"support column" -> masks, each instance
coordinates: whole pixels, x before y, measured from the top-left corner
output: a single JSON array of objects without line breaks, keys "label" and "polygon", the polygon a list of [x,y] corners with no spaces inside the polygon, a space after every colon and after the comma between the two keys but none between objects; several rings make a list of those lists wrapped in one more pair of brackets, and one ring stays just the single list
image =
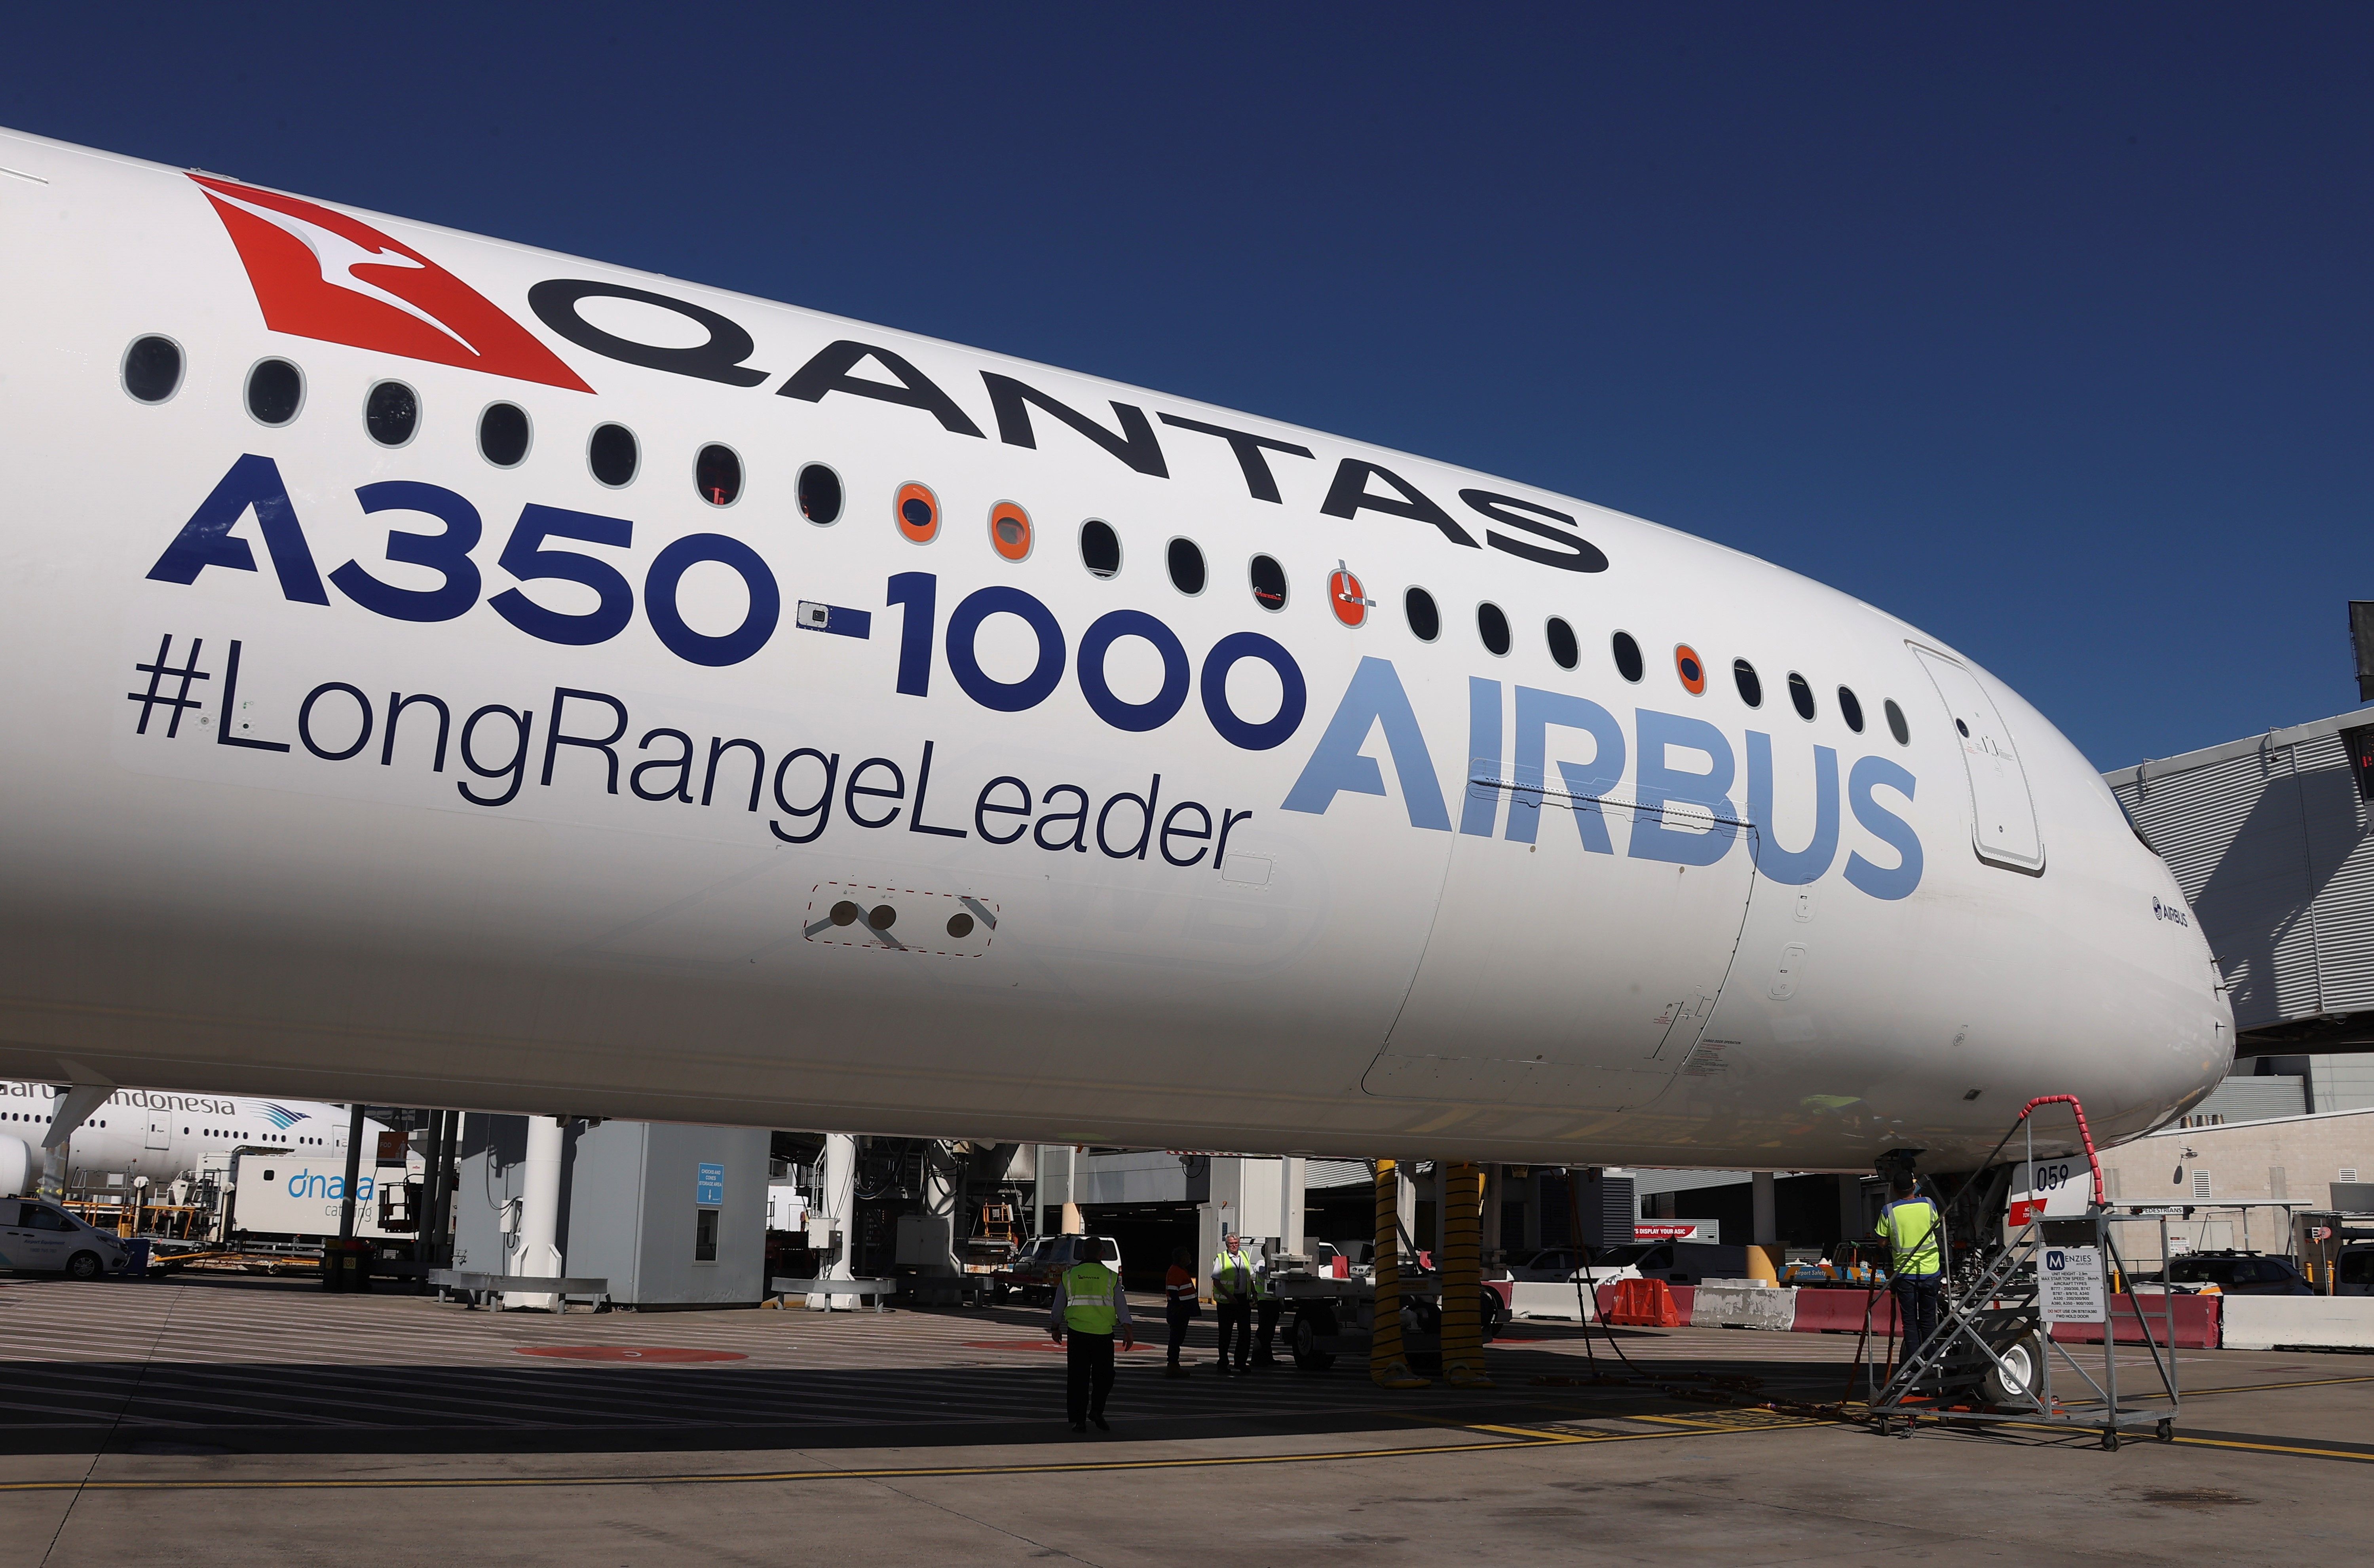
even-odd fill
[{"label": "support column", "polygon": [[[514,1250],[508,1271],[520,1276],[543,1279],[558,1278],[563,1272],[561,1256],[557,1242],[565,1128],[564,1119],[533,1115],[528,1118],[519,1219],[513,1240]],[[504,1292],[505,1308],[525,1307],[550,1310],[557,1303],[552,1292]],[[359,1134],[350,1137],[349,1172],[354,1170],[354,1145]]]},{"label": "support column", "polygon": [[1307,1162],[1304,1158],[1288,1156],[1280,1161],[1279,1251],[1301,1256],[1305,1251],[1304,1227],[1307,1195]]},{"label": "support column", "polygon": [[[855,1138],[833,1133],[825,1139],[819,1203],[822,1212],[811,1217],[811,1246],[836,1233],[841,1238],[820,1273],[825,1280],[849,1280],[853,1278]],[[854,1295],[811,1293],[805,1299],[806,1307],[822,1310],[853,1309],[859,1303]]]},{"label": "support column", "polygon": [[1777,1211],[1774,1173],[1768,1171],[1751,1172],[1753,1243],[1748,1252],[1749,1277],[1772,1284],[1778,1283],[1780,1251],[1778,1245]]},{"label": "support column", "polygon": [[[351,1239],[355,1233],[357,1214],[357,1193],[360,1172],[361,1146],[365,1123],[364,1106],[356,1102],[350,1107],[340,1211],[339,1241],[344,1242]],[[534,1135],[531,1131],[531,1144],[533,1148]]]},{"label": "support column", "polygon": [[1433,1256],[1438,1271],[1447,1235],[1446,1216],[1448,1201],[1447,1162],[1438,1160],[1433,1163],[1428,1185],[1432,1214],[1431,1223],[1426,1227],[1426,1234],[1415,1235],[1416,1246]]},{"label": "support column", "polygon": [[1439,1266],[1440,1281],[1441,1360],[1445,1380],[1455,1388],[1493,1387],[1483,1367],[1480,1312],[1481,1278],[1480,1252],[1485,1173],[1479,1164],[1465,1162],[1438,1166],[1443,1176],[1443,1253]]},{"label": "support column", "polygon": [[417,1289],[424,1293],[430,1290],[427,1270],[444,1266],[437,1252],[436,1244],[441,1238],[438,1217],[443,1198],[442,1179],[452,1112],[431,1110],[425,1156],[424,1185],[415,1219],[415,1258],[420,1271],[417,1279]]},{"label": "support column", "polygon": [[1372,1381],[1384,1387],[1403,1389],[1428,1387],[1428,1380],[1414,1374],[1408,1366],[1403,1342],[1398,1264],[1400,1246],[1398,1207],[1404,1181],[1394,1160],[1378,1160],[1375,1179],[1375,1235],[1373,1313],[1369,1368]]},{"label": "support column", "polygon": [[941,1258],[935,1260],[934,1270],[962,1279],[962,1258],[970,1234],[959,1234],[964,1223],[964,1156],[946,1142],[934,1141],[925,1146],[921,1199],[923,1214],[946,1223],[946,1245]]},{"label": "support column", "polygon": [[1076,1200],[1079,1147],[1075,1144],[1066,1146],[1066,1181],[1062,1220],[1063,1234],[1075,1235],[1086,1234],[1085,1222],[1079,1206]]},{"label": "support column", "polygon": [[1504,1247],[1500,1210],[1507,1188],[1501,1165],[1498,1163],[1487,1163],[1478,1167],[1482,1184],[1480,1240],[1481,1255],[1488,1258]]}]

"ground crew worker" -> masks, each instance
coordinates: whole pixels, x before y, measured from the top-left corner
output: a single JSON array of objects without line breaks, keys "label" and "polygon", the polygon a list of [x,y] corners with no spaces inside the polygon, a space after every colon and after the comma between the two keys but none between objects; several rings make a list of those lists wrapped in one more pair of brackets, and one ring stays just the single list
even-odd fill
[{"label": "ground crew worker", "polygon": [[1099,1237],[1081,1239],[1082,1259],[1060,1275],[1052,1300],[1050,1332],[1055,1342],[1066,1344],[1066,1402],[1072,1430],[1080,1433],[1091,1421],[1099,1431],[1111,1431],[1103,1412],[1114,1380],[1114,1335],[1118,1328],[1125,1349],[1134,1349],[1134,1323],[1119,1273],[1099,1256],[1110,1248]]},{"label": "ground crew worker", "polygon": [[1883,1210],[1876,1227],[1877,1235],[1890,1246],[1890,1280],[1904,1339],[1903,1357],[1909,1362],[1938,1329],[1942,1291],[1942,1219],[1934,1203],[1916,1193],[1916,1179],[1910,1171],[1898,1171],[1891,1179],[1893,1198]]},{"label": "ground crew worker", "polygon": [[1166,1313],[1169,1334],[1166,1378],[1186,1377],[1190,1373],[1181,1363],[1181,1353],[1186,1338],[1188,1324],[1200,1313],[1198,1284],[1191,1268],[1192,1248],[1182,1246],[1175,1248],[1166,1280]]},{"label": "ground crew worker", "polygon": [[[1211,1280],[1217,1317],[1218,1354],[1215,1371],[1221,1375],[1248,1372],[1252,1351],[1253,1303],[1260,1288],[1258,1259],[1241,1247],[1240,1237],[1231,1232],[1224,1236],[1222,1248],[1212,1260]],[[1234,1367],[1230,1366],[1231,1326],[1235,1330]]]}]

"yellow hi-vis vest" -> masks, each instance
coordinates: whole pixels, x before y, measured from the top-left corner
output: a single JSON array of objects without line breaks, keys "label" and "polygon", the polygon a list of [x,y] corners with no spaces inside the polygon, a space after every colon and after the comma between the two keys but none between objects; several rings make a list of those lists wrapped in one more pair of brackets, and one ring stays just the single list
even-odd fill
[{"label": "yellow hi-vis vest", "polygon": [[1073,1266],[1061,1277],[1066,1298],[1064,1317],[1067,1329],[1084,1334],[1111,1336],[1117,1328],[1117,1314],[1112,1299],[1117,1275],[1102,1263],[1092,1261]]},{"label": "yellow hi-vis vest", "polygon": [[1875,1232],[1891,1246],[1891,1274],[1924,1277],[1941,1272],[1939,1243],[1940,1217],[1934,1204],[1925,1198],[1917,1197],[1892,1201],[1884,1209]]},{"label": "yellow hi-vis vest", "polygon": [[1233,1255],[1224,1248],[1215,1256],[1211,1270],[1216,1285],[1216,1293],[1225,1298],[1249,1297],[1254,1293],[1255,1281],[1251,1256],[1240,1250]]}]

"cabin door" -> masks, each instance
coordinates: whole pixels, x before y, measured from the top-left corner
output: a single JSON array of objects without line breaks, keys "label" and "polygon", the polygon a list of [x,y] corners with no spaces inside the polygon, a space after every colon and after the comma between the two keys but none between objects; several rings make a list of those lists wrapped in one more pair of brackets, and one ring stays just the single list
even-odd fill
[{"label": "cabin door", "polygon": [[1973,809],[1973,845],[1979,859],[2009,869],[2040,874],[2045,865],[2044,850],[2026,775],[2010,733],[1985,688],[1966,666],[1945,655],[1915,644],[1910,645],[1938,691],[1962,755]]}]

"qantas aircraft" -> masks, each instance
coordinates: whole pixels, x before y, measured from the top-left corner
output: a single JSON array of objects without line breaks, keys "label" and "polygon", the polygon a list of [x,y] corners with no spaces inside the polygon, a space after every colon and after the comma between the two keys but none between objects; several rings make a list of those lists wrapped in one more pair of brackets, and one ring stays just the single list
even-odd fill
[{"label": "qantas aircraft", "polygon": [[[155,1186],[195,1174],[206,1153],[250,1148],[285,1149],[343,1161],[349,1118],[344,1107],[312,1102],[289,1102],[143,1090],[120,1090],[100,1104],[72,1130],[71,1157],[75,1168],[91,1175],[147,1176]],[[0,1195],[32,1193],[45,1168],[45,1140],[62,1107],[60,1091],[47,1083],[0,1081]],[[367,1139],[383,1127],[367,1120]]]},{"label": "qantas aircraft", "polygon": [[[2030,1095],[2075,1093],[2106,1139],[2140,1134],[2208,1092],[2230,1062],[2231,1012],[2179,888],[2083,757],[2039,713],[1969,658],[1896,617],[1757,558],[1517,481],[908,333],[28,136],[0,135],[0,462],[6,464],[0,1071],[48,1082],[998,1139],[1552,1162],[1850,1169],[1902,1148],[1944,1169],[1980,1160]],[[1945,594],[2005,602],[2015,584],[1978,539]]]}]

